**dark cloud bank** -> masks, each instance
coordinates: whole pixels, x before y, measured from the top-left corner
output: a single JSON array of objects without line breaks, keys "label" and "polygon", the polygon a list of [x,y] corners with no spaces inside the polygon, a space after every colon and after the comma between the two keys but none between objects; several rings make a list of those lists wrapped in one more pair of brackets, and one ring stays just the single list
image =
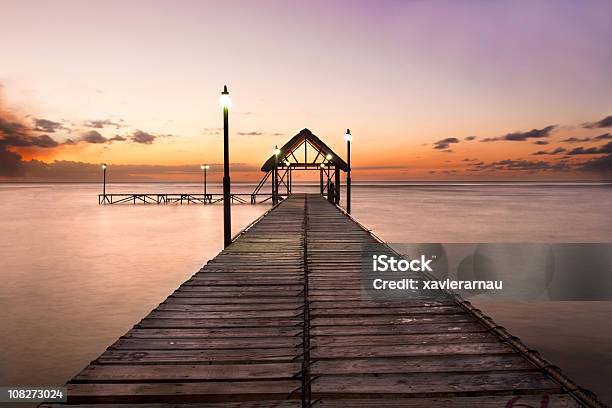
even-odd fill
[{"label": "dark cloud bank", "polygon": [[517,132],[509,133],[505,135],[497,137],[486,138],[481,140],[481,142],[508,141],[525,141],[529,139],[540,138],[545,138],[549,137],[552,132],[557,128],[557,125],[550,125],[540,129],[533,129],[529,131],[523,132]]},{"label": "dark cloud bank", "polygon": [[[31,181],[59,181],[92,182],[100,181],[101,175],[100,164],[69,161],[58,161],[47,163],[37,160],[24,161],[20,155],[0,147],[0,176],[14,177],[17,182],[21,178]],[[199,165],[178,165],[174,166],[154,165],[110,165],[108,169],[108,177],[110,181],[122,182],[127,181],[159,181],[164,175],[170,176],[174,179],[177,174],[184,175],[186,180],[201,176],[201,170]],[[232,163],[232,172],[258,172],[260,167],[241,163]],[[222,175],[222,164],[212,164],[209,172],[213,177],[217,174]]]},{"label": "dark cloud bank", "polygon": [[452,152],[453,151],[449,149],[450,145],[450,144],[454,144],[459,143],[459,139],[455,137],[449,137],[438,141],[434,143],[434,149],[440,150],[448,152]]},{"label": "dark cloud bank", "polygon": [[[127,136],[117,135],[110,137],[106,137],[96,130],[89,130],[74,137],[59,141],[45,133],[56,134],[61,131],[72,132],[63,123],[47,119],[35,118],[30,125],[24,120],[6,111],[0,105],[0,176],[33,179],[67,181],[92,181],[98,179],[100,170],[99,164],[64,161],[56,161],[52,163],[47,163],[37,160],[24,160],[22,155],[18,153],[19,149],[28,148],[46,150],[51,150],[70,145],[85,144],[108,144],[118,142],[128,142],[150,145],[160,137],[169,135],[157,135],[140,130],[136,130]],[[114,169],[118,177],[128,178],[134,178],[133,174],[139,174],[138,179],[147,179],[146,173],[159,172],[181,172],[188,173],[192,170],[187,166],[139,166],[118,166]],[[120,124],[106,120],[87,122],[88,127],[100,129],[106,126],[120,127]]]},{"label": "dark cloud bank", "polygon": [[610,115],[600,120],[595,122],[591,122],[583,124],[584,129],[585,128],[591,129],[604,128],[612,128],[612,115]]}]

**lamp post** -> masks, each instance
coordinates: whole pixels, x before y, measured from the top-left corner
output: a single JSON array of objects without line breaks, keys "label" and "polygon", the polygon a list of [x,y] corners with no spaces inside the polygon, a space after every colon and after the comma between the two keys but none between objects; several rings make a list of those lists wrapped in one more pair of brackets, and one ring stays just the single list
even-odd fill
[{"label": "lamp post", "polygon": [[344,137],[347,143],[347,206],[346,208],[349,215],[351,212],[351,146],[352,136],[348,128]]},{"label": "lamp post", "polygon": [[229,129],[229,121],[228,123],[229,110],[232,104],[226,84],[221,94],[220,101],[223,108],[224,138],[224,171],[223,182],[224,230],[224,247],[231,245],[231,215],[230,202],[231,198],[230,191],[229,156],[229,139],[228,135]]},{"label": "lamp post", "polygon": [[204,171],[204,204],[206,204],[207,200],[207,171],[210,167],[209,165],[205,164],[204,164],[199,167]]},{"label": "lamp post", "polygon": [[280,150],[276,144],[273,152],[275,159],[275,164],[273,176],[273,204],[278,204],[278,168],[277,170],[278,164],[278,157],[280,153]]},{"label": "lamp post", "polygon": [[324,192],[323,177],[323,173],[325,166],[324,162],[323,161],[320,165],[320,193],[322,196]]},{"label": "lamp post", "polygon": [[105,203],[106,201],[106,175],[107,165],[108,164],[104,163],[101,165],[103,172],[103,191],[102,202]]},{"label": "lamp post", "polygon": [[292,184],[291,176],[292,176],[290,163],[289,159],[285,159],[285,161],[284,163],[287,169],[286,171],[286,175],[287,179],[286,178],[287,184],[287,193],[288,195],[291,194],[291,190]]}]

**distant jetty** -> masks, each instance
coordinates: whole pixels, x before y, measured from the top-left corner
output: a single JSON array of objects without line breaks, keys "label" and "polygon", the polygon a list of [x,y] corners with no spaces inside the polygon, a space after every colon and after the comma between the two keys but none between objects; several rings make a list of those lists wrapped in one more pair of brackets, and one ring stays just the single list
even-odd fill
[{"label": "distant jetty", "polygon": [[[350,167],[344,160],[308,129],[303,129],[280,148],[276,147],[273,153],[264,163],[261,168],[264,175],[252,193],[234,193],[230,194],[231,203],[250,204],[270,203],[276,204],[291,195],[293,188],[293,172],[298,171],[315,171],[319,173],[320,194],[331,199],[336,205],[340,203],[341,172],[350,173]],[[201,166],[204,176],[203,193],[106,193],[107,164],[103,164],[103,193],[98,195],[98,204],[213,204],[223,201],[223,193],[207,193],[206,171],[210,167],[206,165]],[[347,177],[347,208],[350,213],[350,177]],[[269,180],[270,193],[262,192]]]}]

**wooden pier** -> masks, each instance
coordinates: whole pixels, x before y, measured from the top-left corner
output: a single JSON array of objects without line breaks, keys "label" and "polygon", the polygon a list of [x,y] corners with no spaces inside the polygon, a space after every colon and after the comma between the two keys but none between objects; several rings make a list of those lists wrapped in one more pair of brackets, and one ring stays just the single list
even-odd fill
[{"label": "wooden pier", "polygon": [[[593,395],[579,387],[541,357],[464,300],[455,297],[382,302],[362,298],[360,252],[364,244],[380,245],[381,251],[392,250],[338,208],[318,195],[292,195],[246,229],[224,250],[68,383],[68,404],[89,407],[117,406],[138,407],[448,407],[556,407],[603,406]],[[60,404],[47,404],[43,407],[67,406]]]}]

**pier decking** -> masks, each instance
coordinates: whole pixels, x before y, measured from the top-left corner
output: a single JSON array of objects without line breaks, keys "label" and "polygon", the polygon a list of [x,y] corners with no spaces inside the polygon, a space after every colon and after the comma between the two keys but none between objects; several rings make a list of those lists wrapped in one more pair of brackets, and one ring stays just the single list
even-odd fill
[{"label": "pier decking", "polygon": [[[572,381],[468,303],[455,298],[407,300],[384,303],[363,299],[360,286],[361,250],[364,244],[381,245],[381,252],[390,250],[369,232],[319,195],[293,195],[278,205],[238,236],[231,244],[68,383],[69,404],[85,404],[90,407],[108,404],[136,407],[304,407],[559,407],[602,406],[592,395],[579,389]],[[66,406],[61,404],[47,404],[43,407]]]}]

